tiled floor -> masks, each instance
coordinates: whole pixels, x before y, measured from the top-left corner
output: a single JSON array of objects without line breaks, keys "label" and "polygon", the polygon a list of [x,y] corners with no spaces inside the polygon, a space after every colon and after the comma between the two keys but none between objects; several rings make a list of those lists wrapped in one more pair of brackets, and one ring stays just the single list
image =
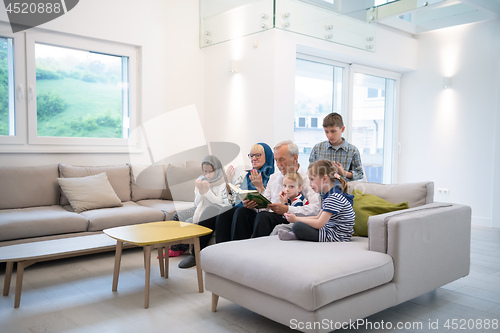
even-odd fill
[{"label": "tiled floor", "polygon": [[[36,264],[28,268],[25,272],[21,305],[19,309],[13,309],[15,276],[13,280],[9,297],[0,297],[0,332],[99,332],[146,332],[150,331],[169,332],[288,332],[292,330],[220,298],[217,313],[210,312],[211,292],[197,293],[196,269],[181,270],[176,267],[181,258],[171,258],[170,279],[160,279],[158,265],[152,262],[150,309],[144,309],[144,274],[141,250],[131,249],[124,252],[118,289],[114,294],[111,289],[114,252]],[[500,332],[500,327],[491,328],[491,321],[500,319],[500,230],[474,227],[472,231],[471,274],[466,277],[427,294],[369,317],[358,327],[339,330],[345,332]],[[474,329],[446,329],[447,320],[449,324],[468,325]],[[0,281],[3,281],[5,265],[0,268]],[[396,329],[396,325],[403,325],[403,329]],[[489,320],[490,328],[484,328]]]}]

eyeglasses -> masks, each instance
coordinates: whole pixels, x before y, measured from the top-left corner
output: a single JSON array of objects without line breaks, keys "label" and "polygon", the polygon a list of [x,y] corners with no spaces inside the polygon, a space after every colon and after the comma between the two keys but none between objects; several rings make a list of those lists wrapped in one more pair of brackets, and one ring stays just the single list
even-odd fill
[{"label": "eyeglasses", "polygon": [[254,156],[257,160],[258,159],[263,155],[260,153],[256,153],[254,154],[248,154],[248,156],[251,160]]}]

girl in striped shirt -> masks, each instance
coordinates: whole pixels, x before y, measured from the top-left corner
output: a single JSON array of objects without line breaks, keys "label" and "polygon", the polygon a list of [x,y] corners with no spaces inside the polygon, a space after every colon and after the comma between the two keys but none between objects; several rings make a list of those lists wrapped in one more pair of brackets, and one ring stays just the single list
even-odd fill
[{"label": "girl in striped shirt", "polygon": [[[352,196],[346,193],[347,189],[347,184],[345,180],[339,176],[337,167],[333,166],[331,162],[327,160],[320,160],[311,164],[308,169],[308,173],[311,188],[318,193],[324,193],[323,198],[322,209],[318,216],[301,217],[288,213],[284,213],[288,222],[293,223],[292,231],[280,230],[278,234],[281,240],[302,240],[320,242],[349,241],[353,233],[354,219],[355,215],[350,202],[352,202]],[[343,193],[338,193],[335,185],[337,181],[340,181],[340,187]]]}]

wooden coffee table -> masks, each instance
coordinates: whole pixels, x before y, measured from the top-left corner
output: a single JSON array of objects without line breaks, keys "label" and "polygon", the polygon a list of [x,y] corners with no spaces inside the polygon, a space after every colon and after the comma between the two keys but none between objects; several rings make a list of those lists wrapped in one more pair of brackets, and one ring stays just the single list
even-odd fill
[{"label": "wooden coffee table", "polygon": [[6,269],[3,292],[3,296],[8,296],[9,292],[14,263],[17,263],[17,269],[14,307],[18,308],[20,305],[24,269],[38,262],[53,260],[100,252],[113,249],[114,244],[114,240],[103,234],[74,237],[44,241],[40,241],[0,247],[0,262],[6,262]]},{"label": "wooden coffee table", "polygon": [[118,281],[123,243],[130,243],[139,246],[143,246],[144,250],[145,284],[145,296],[144,307],[149,308],[150,271],[151,265],[151,249],[154,244],[158,249],[158,256],[160,267],[160,273],[162,277],[168,278],[168,250],[167,250],[164,258],[163,253],[163,249],[176,244],[194,244],[199,292],[203,293],[203,278],[200,263],[200,253],[199,237],[209,234],[213,231],[208,228],[194,224],[175,221],[163,221],[118,227],[104,230],[104,233],[117,240],[113,279],[112,291],[117,291]]}]

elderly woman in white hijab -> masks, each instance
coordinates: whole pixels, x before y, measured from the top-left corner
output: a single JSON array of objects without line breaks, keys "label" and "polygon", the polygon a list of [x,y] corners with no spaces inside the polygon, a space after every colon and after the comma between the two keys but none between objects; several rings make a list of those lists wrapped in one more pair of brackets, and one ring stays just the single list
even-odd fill
[{"label": "elderly woman in white hijab", "polygon": [[[195,204],[196,208],[191,222],[204,226],[213,230],[215,229],[215,221],[216,215],[223,211],[225,206],[228,210],[231,206],[228,197],[226,174],[219,159],[212,155],[208,155],[203,160],[201,164],[203,173],[195,182]],[[179,268],[189,268],[196,265],[195,256],[192,254],[179,263]],[[207,246],[212,236],[212,233],[208,235],[200,237],[200,248],[202,249]]]}]

